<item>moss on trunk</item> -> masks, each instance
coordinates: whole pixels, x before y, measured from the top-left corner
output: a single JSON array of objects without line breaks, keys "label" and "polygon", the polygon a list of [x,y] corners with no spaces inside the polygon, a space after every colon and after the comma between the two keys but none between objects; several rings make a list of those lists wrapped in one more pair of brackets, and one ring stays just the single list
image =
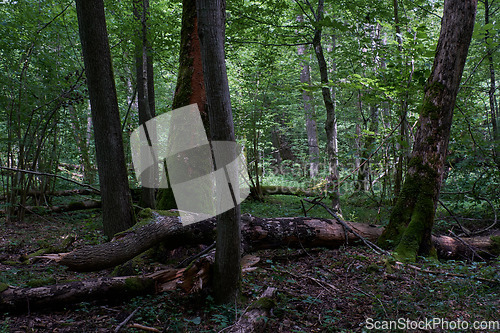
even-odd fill
[{"label": "moss on trunk", "polygon": [[[208,117],[205,111],[205,105],[206,101],[201,60],[200,42],[198,37],[197,28],[197,22],[196,5],[195,0],[183,0],[183,7],[181,37],[179,59],[179,68],[175,93],[171,108],[175,109],[195,103],[197,103],[205,128],[208,128]],[[162,189],[158,190],[156,208],[162,210],[177,209],[177,204],[173,192],[171,188]]]},{"label": "moss on trunk", "polygon": [[422,164],[416,166],[417,162],[412,160],[415,174],[408,176],[404,184],[399,198],[391,214],[390,222],[378,242],[382,247],[395,249],[396,255],[400,260],[415,260],[417,254],[428,255],[433,253],[431,241],[431,232],[433,225],[435,210],[435,200],[438,191],[436,179],[437,173]]}]

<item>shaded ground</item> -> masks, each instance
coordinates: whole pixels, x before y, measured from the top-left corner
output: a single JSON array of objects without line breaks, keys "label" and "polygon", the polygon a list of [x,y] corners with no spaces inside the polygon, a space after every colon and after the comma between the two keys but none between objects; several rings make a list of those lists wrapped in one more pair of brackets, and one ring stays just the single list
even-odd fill
[{"label": "shaded ground", "polygon": [[[278,288],[276,304],[268,320],[266,332],[366,332],[376,320],[424,321],[439,318],[450,321],[467,321],[471,326],[474,321],[500,321],[500,284],[478,281],[479,277],[500,281],[500,260],[488,263],[436,262],[422,260],[417,266],[444,274],[425,273],[409,267],[397,268],[389,260],[364,248],[346,246],[338,250],[316,249],[291,250],[287,249],[261,251],[254,254],[261,258],[256,270],[245,274],[242,285],[243,298],[240,304],[229,306],[215,306],[207,290],[195,295],[185,295],[179,291],[140,297],[124,301],[117,300],[91,301],[60,309],[32,312],[0,314],[0,332],[111,332],[135,310],[137,311],[130,322],[155,328],[162,332],[218,332],[229,326],[269,285]],[[74,273],[45,260],[26,260],[26,255],[51,246],[64,243],[69,236],[73,241],[70,248],[103,241],[97,211],[32,217],[23,223],[12,226],[3,225],[0,234],[0,282],[23,287],[30,287],[110,275],[110,270],[93,273]],[[251,205],[243,208],[258,216],[264,209],[269,213],[279,213],[283,216],[297,215],[296,206],[288,205],[287,199],[274,198],[271,202],[276,212],[265,206]],[[137,273],[150,271],[161,266],[147,259],[132,268]],[[176,258],[170,262],[175,265],[183,256],[198,252],[198,248],[179,250],[169,254]],[[124,327],[120,332],[140,332],[140,330]],[[456,277],[443,273],[459,273],[467,277]],[[432,331],[464,331],[436,329]],[[486,329],[475,331],[495,332]]]}]

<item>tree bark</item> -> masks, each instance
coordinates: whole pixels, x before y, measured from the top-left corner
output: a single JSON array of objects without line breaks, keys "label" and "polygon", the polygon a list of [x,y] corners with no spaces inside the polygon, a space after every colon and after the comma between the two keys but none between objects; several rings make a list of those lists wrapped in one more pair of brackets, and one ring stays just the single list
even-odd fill
[{"label": "tree bark", "polygon": [[389,248],[394,248],[400,259],[415,260],[417,254],[426,255],[432,254],[433,250],[431,235],[437,203],[442,182],[454,107],[458,90],[472,35],[477,5],[477,0],[451,1],[445,1],[441,30],[432,71],[427,82],[412,154],[402,190],[390,217],[390,221],[380,240],[381,244]]},{"label": "tree bark", "polygon": [[[71,304],[75,304],[85,301],[93,301],[106,299],[123,300],[134,296],[169,291],[179,288],[188,293],[198,292],[208,284],[212,277],[211,273],[214,261],[214,250],[192,261],[187,268],[169,268],[140,276],[105,277],[89,280],[64,283],[48,286],[33,288],[19,288],[0,283],[0,311],[21,311],[25,312],[36,309],[56,308]],[[253,265],[259,262],[260,258],[252,255],[243,256],[241,269],[243,273],[256,269]],[[248,318],[256,319],[255,327],[262,327],[262,322],[254,316],[258,312],[270,307],[256,306],[254,311],[250,310]],[[272,293],[268,290],[263,296],[272,297]],[[249,327],[253,326],[250,321],[246,321]]]},{"label": "tree bark", "polygon": [[[136,80],[138,100],[139,125],[142,125],[155,116],[154,86],[152,66],[152,51],[150,43],[148,39],[149,0],[133,0],[133,7],[134,15],[136,18],[138,26],[136,40]],[[155,208],[155,189],[142,186],[141,198],[140,202],[141,206],[149,208]],[[147,177],[151,180],[158,172],[153,168],[149,168],[142,173],[141,177]],[[151,127],[148,132],[149,137],[156,135]],[[145,147],[140,147],[145,149],[144,153],[149,155],[150,149]],[[150,180],[148,183],[156,183]]]},{"label": "tree bark", "polygon": [[0,311],[20,311],[27,312],[37,309],[43,309],[49,307],[59,307],[70,304],[75,304],[85,301],[93,301],[106,298],[111,299],[123,299],[147,293],[151,293],[155,291],[155,280],[147,277],[107,277],[84,281],[78,281],[35,288],[23,288],[11,287],[0,293]]},{"label": "tree bark", "polygon": [[[213,218],[189,225],[183,227],[178,217],[160,216],[156,214],[151,223],[133,228],[129,231],[119,234],[112,242],[78,248],[69,253],[51,254],[42,256],[56,261],[72,270],[79,271],[94,271],[112,267],[126,262],[160,242],[168,249],[174,249],[182,245],[197,244],[210,244],[214,242],[216,231],[216,219]],[[242,220],[242,247],[245,253],[250,253],[257,250],[286,247],[297,248],[307,248],[316,247],[337,248],[346,244],[357,244],[361,242],[357,236],[349,232],[345,232],[341,224],[333,220],[317,218],[300,217],[280,218],[260,218],[243,215]],[[458,239],[445,236],[432,237],[432,241],[438,251],[438,257],[445,259],[467,258],[473,248],[480,255],[487,258],[498,255],[499,251],[495,247],[495,241],[488,236]],[[376,226],[352,222],[344,222],[365,239],[375,242],[385,229]]]},{"label": "tree bark", "polygon": [[133,213],[124,153],[118,105],[104,12],[104,5],[102,0],[77,0],[76,3],[80,37],[82,48],[90,100],[95,139],[96,153],[102,202],[104,234],[110,238],[116,233],[131,227],[135,224],[135,217]]},{"label": "tree bark", "polygon": [[370,119],[370,124],[368,128],[369,133],[364,135],[364,144],[361,150],[361,162],[364,163],[360,167],[358,172],[357,183],[355,187],[356,190],[361,192],[368,191],[371,185],[370,174],[370,163],[369,158],[372,152],[375,141],[378,128],[379,111],[377,105],[371,105],[370,108],[371,112]]},{"label": "tree bark", "polygon": [[[313,98],[310,89],[311,82],[310,67],[308,61],[305,60],[305,45],[298,45],[298,55],[301,60],[302,69],[300,75],[300,81],[303,86],[302,95],[306,124],[306,130],[308,143],[309,163],[309,174],[310,178],[314,178],[317,176],[319,169],[319,149],[317,135],[317,127],[314,107],[312,102]],[[303,17],[301,14],[297,19],[298,22],[303,22]]]},{"label": "tree bark", "polygon": [[[183,6],[179,62],[179,67],[175,92],[173,101],[172,108],[175,109],[195,103],[197,104],[205,129],[208,129],[208,115],[206,111],[206,97],[201,56],[200,41],[198,35],[198,22],[196,10],[196,0],[183,0]],[[170,187],[166,189],[159,189],[157,197],[157,209],[167,210],[177,208],[174,196]]]},{"label": "tree bark", "polygon": [[229,333],[264,332],[266,327],[267,318],[272,308],[276,305],[273,299],[276,293],[276,288],[268,287],[262,294],[257,301],[256,301],[251,305],[249,310],[245,312],[235,324],[230,328]]},{"label": "tree bark", "polygon": [[[500,115],[498,109],[496,97],[496,84],[494,63],[493,59],[493,55],[494,49],[491,44],[493,38],[490,33],[490,30],[486,30],[485,35],[485,40],[490,76],[490,88],[488,92],[489,97],[490,111],[491,124],[492,128],[493,150],[493,156],[498,168],[500,169],[500,138],[499,119]],[[488,0],[484,0],[485,12],[485,25],[489,25],[490,15],[489,13],[490,9],[490,4]]]},{"label": "tree bark", "polygon": [[[210,137],[212,141],[235,141],[235,137],[225,59],[224,45],[225,39],[225,24],[226,4],[225,0],[197,0],[197,12],[199,21],[198,32],[200,38],[203,70],[210,127]],[[235,300],[239,291],[240,281],[240,236],[240,206],[235,204],[235,207],[217,216],[217,243],[214,273],[214,292],[215,300],[219,303],[227,303]],[[235,198],[239,198],[239,189],[235,185],[232,189]],[[236,149],[227,155],[236,158],[237,154]],[[220,188],[229,184],[216,184]]]},{"label": "tree bark", "polygon": [[316,25],[313,41],[313,45],[317,59],[319,68],[322,87],[322,94],[327,114],[327,118],[325,128],[327,139],[327,148],[329,171],[328,180],[329,184],[328,185],[332,202],[332,208],[340,213],[341,212],[340,203],[338,183],[339,176],[338,171],[338,159],[336,151],[336,132],[337,128],[336,123],[335,105],[332,99],[331,93],[328,84],[329,84],[327,64],[324,55],[321,41],[322,33],[322,29],[320,21],[322,20],[324,8],[324,0],[319,0],[318,5],[317,13],[315,13]]}]

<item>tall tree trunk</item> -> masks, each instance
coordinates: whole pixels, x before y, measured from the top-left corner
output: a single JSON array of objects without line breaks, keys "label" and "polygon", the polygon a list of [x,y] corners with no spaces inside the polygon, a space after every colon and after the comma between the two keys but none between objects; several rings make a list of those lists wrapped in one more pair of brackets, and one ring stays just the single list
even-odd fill
[{"label": "tall tree trunk", "polygon": [[[317,127],[314,107],[312,103],[312,93],[310,89],[311,82],[310,69],[309,63],[304,59],[305,51],[305,45],[298,45],[298,54],[300,59],[301,57],[302,69],[300,75],[300,81],[303,86],[302,96],[305,114],[307,139],[308,141],[309,165],[309,174],[310,178],[314,178],[318,175],[319,161],[319,151],[317,135]],[[301,15],[297,17],[298,22],[303,22],[303,16]]]},{"label": "tall tree trunk", "polygon": [[[225,59],[224,47],[225,35],[225,16],[226,4],[225,0],[197,0],[197,9],[199,24],[198,30],[201,44],[203,71],[204,76],[211,136],[211,141],[235,141],[235,137]],[[236,205],[235,207],[217,216],[217,227],[216,254],[214,270],[214,293],[216,301],[220,303],[227,303],[235,300],[239,291],[240,281],[241,234],[240,229],[240,206]],[[235,197],[239,196],[237,186],[233,192]],[[233,158],[237,156],[234,150]]]},{"label": "tall tree trunk", "polygon": [[[151,47],[148,38],[149,0],[133,0],[133,6],[134,16],[136,17],[138,29],[136,39],[136,80],[138,100],[139,125],[142,125],[155,116],[154,95],[154,90],[152,64]],[[155,189],[142,186],[141,197],[141,206],[151,208],[155,208]],[[142,178],[147,177],[151,179],[158,173],[154,168],[149,168],[141,174]],[[150,154],[150,148],[144,150],[143,154]],[[153,129],[150,129],[148,134],[153,137],[157,133],[151,133]],[[150,180],[146,183],[157,183]]]},{"label": "tall tree trunk", "polygon": [[96,149],[96,156],[98,168],[102,203],[104,233],[110,238],[116,233],[127,229],[135,224],[135,217],[132,210],[132,203],[128,183],[118,106],[106,25],[103,0],[77,0],[76,4],[80,36],[90,99]]},{"label": "tall tree trunk", "polygon": [[387,247],[395,247],[395,251],[401,259],[415,260],[417,254],[427,255],[433,253],[431,235],[436,207],[442,182],[454,107],[458,90],[472,35],[477,5],[477,0],[465,0],[461,1],[445,0],[441,29],[432,71],[427,82],[413,149],[408,169],[402,190],[391,215],[389,224],[380,239],[380,243]]},{"label": "tall tree trunk", "polygon": [[[196,103],[200,112],[202,120],[206,129],[208,129],[208,116],[206,110],[206,98],[201,57],[200,42],[198,35],[198,22],[196,8],[196,0],[183,0],[183,6],[179,62],[179,67],[176,87],[172,107],[174,109]],[[174,196],[170,187],[166,189],[159,189],[157,197],[157,209],[163,210],[177,208]]]},{"label": "tall tree trunk", "polygon": [[[400,129],[399,139],[396,143],[396,149],[395,154],[396,166],[394,190],[395,201],[399,195],[403,181],[404,170],[408,159],[408,150],[407,146],[409,145],[408,128],[407,114],[408,110],[409,86],[412,74],[410,77],[407,86],[407,88],[404,93],[404,97],[401,98],[400,103],[399,117],[400,125],[399,123]],[[394,19],[395,23],[396,36],[396,40],[398,44],[398,49],[401,55],[401,60],[405,59],[402,55],[403,49],[403,44],[400,25],[398,5],[398,0],[393,0]]]},{"label": "tall tree trunk", "polygon": [[339,177],[337,165],[338,165],[338,160],[336,152],[336,119],[335,108],[330,91],[328,87],[329,82],[328,77],[328,70],[324,55],[321,41],[322,33],[322,27],[320,21],[322,20],[324,8],[324,0],[319,0],[318,5],[317,13],[315,13],[315,18],[318,25],[315,28],[315,32],[313,40],[313,45],[317,59],[320,72],[320,76],[322,85],[322,94],[327,114],[327,118],[325,128],[327,139],[328,169],[329,167],[328,186],[332,202],[332,208],[340,213],[340,206],[338,182]]},{"label": "tall tree trunk", "polygon": [[[493,144],[493,155],[498,168],[500,169],[500,141],[499,120],[500,115],[498,109],[496,98],[496,83],[493,56],[494,47],[491,44],[493,38],[490,33],[490,30],[486,30],[485,35],[485,40],[487,52],[487,57],[489,66],[490,82],[490,89],[488,93],[489,97],[490,111],[490,115],[492,128]],[[489,12],[490,8],[489,0],[484,0],[485,12],[485,25],[489,25],[490,16]]]}]

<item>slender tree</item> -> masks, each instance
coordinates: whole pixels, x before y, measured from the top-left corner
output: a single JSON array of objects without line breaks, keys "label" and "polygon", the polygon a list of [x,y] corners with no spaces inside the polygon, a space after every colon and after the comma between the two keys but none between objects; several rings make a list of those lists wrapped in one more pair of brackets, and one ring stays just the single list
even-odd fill
[{"label": "slender tree", "polygon": [[[310,67],[308,61],[305,60],[305,52],[306,48],[305,45],[298,45],[298,53],[299,57],[302,57],[302,69],[300,75],[300,81],[304,86],[302,94],[306,123],[306,130],[308,143],[309,163],[309,176],[314,179],[317,175],[319,170],[319,149],[317,135],[317,127],[314,107],[312,101],[312,93],[310,89],[311,82]],[[303,17],[301,14],[297,19],[298,22],[303,22]]]},{"label": "slender tree", "polygon": [[477,6],[477,0],[445,0],[441,29],[432,70],[427,82],[412,153],[402,190],[391,215],[389,224],[380,238],[380,243],[388,247],[393,247],[400,258],[404,259],[415,260],[417,254],[427,255],[432,254],[431,231],[433,226],[435,212],[444,173],[444,164],[446,159],[455,102],[472,35]]},{"label": "slender tree", "polygon": [[[499,120],[500,114],[499,114],[496,96],[496,89],[495,69],[493,57],[494,49],[492,45],[493,37],[489,28],[485,34],[485,40],[490,80],[490,88],[488,92],[489,97],[491,125],[493,142],[493,155],[498,168],[500,169],[500,137]],[[491,4],[488,0],[484,0],[485,11],[484,16],[486,26],[490,25],[490,8]]]},{"label": "slender tree", "polygon": [[[198,30],[201,43],[201,51],[209,119],[211,140],[224,141],[235,141],[235,137],[225,59],[224,45],[225,37],[225,11],[226,5],[225,0],[197,0]],[[240,229],[240,207],[238,205],[217,217],[217,228],[216,249],[214,273],[214,293],[216,301],[220,303],[225,303],[235,300],[239,291],[240,279],[240,258],[241,254]],[[235,188],[235,196],[239,196]]]},{"label": "slender tree", "polygon": [[328,178],[328,186],[331,193],[332,208],[340,212],[340,205],[338,183],[339,176],[338,167],[338,163],[336,139],[337,133],[335,104],[332,98],[331,92],[328,86],[329,81],[328,76],[328,69],[324,54],[321,40],[322,36],[322,29],[321,22],[323,18],[324,10],[324,0],[319,0],[318,3],[317,13],[313,12],[315,21],[315,27],[313,41],[313,45],[318,63],[320,73],[320,77],[322,85],[322,93],[327,115],[327,119],[325,124],[325,128],[327,139],[328,169],[329,169]]},{"label": "slender tree", "polygon": [[105,17],[103,0],[77,0],[76,4],[80,35],[91,108],[96,150],[96,157],[98,168],[102,205],[104,233],[110,238],[116,233],[131,227],[135,224],[135,218],[132,210],[130,193],[124,153],[118,105],[110,52]]},{"label": "slender tree", "polygon": [[[152,50],[148,36],[149,24],[149,0],[134,0],[133,5],[134,15],[138,23],[136,42],[136,80],[138,100],[139,126],[143,124],[155,116],[154,82],[153,77],[153,73]],[[141,205],[145,207],[155,208],[155,188],[148,188],[143,186],[141,193]],[[142,175],[142,177],[153,177],[157,172],[152,168],[148,168]],[[156,134],[150,131],[149,136]],[[146,154],[149,153],[149,149],[147,149]]]}]

